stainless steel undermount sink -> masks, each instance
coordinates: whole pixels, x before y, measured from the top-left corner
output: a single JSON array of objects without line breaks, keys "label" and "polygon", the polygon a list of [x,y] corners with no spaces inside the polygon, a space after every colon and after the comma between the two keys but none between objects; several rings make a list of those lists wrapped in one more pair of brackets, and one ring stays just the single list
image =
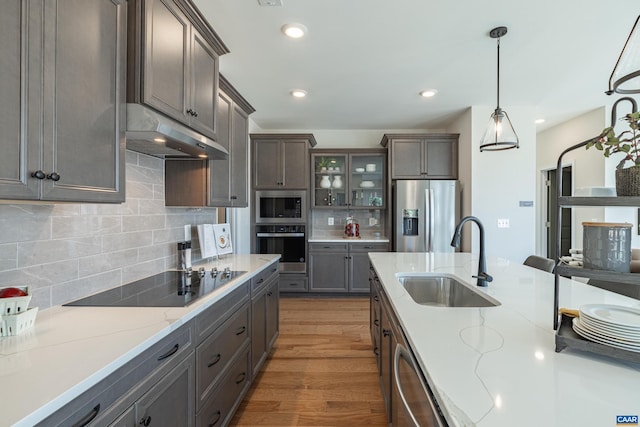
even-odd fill
[{"label": "stainless steel undermount sink", "polygon": [[500,302],[488,295],[482,293],[468,285],[459,281],[454,277],[447,275],[426,275],[406,274],[400,273],[395,275],[416,303],[423,305],[442,307],[489,307],[502,305]]}]

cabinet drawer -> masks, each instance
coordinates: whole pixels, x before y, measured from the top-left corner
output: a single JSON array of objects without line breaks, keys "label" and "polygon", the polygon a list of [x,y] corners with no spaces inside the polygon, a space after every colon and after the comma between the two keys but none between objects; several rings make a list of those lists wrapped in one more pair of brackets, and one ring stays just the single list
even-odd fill
[{"label": "cabinet drawer", "polygon": [[350,252],[384,252],[388,251],[388,243],[350,243]]},{"label": "cabinet drawer", "polygon": [[198,409],[204,403],[215,387],[222,374],[243,346],[249,339],[249,303],[246,304],[222,325],[196,349],[196,380]]},{"label": "cabinet drawer", "polygon": [[330,252],[341,251],[346,252],[348,249],[348,243],[329,242],[323,243],[318,242],[316,243],[309,243],[309,251],[322,252]]},{"label": "cabinet drawer", "polygon": [[208,308],[196,318],[196,329],[197,345],[205,339],[212,333],[244,303],[249,300],[249,281],[247,281]]},{"label": "cabinet drawer", "polygon": [[236,409],[249,386],[250,360],[250,346],[247,344],[240,355],[222,378],[208,402],[196,416],[196,427],[216,427],[228,424]]},{"label": "cabinet drawer", "polygon": [[280,278],[279,288],[280,292],[308,292],[308,282],[306,277],[298,278],[290,278],[283,274]]},{"label": "cabinet drawer", "polygon": [[76,425],[79,421],[93,418],[105,420],[105,424],[111,421],[121,414],[147,391],[140,383],[151,385],[170,371],[182,361],[187,353],[193,350],[193,325],[191,321],[172,333],[117,370],[112,374],[44,420],[39,426],[61,426]]},{"label": "cabinet drawer", "polygon": [[268,266],[263,270],[254,276],[251,280],[251,291],[253,295],[255,293],[266,284],[271,278],[271,277],[276,275],[278,271],[279,266],[277,262]]}]

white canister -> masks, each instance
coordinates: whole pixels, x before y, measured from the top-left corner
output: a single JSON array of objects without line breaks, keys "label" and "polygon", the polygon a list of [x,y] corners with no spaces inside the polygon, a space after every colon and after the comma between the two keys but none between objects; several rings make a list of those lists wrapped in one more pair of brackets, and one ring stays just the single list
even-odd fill
[{"label": "white canister", "polygon": [[376,164],[366,164],[365,169],[368,172],[375,172],[376,170]]}]

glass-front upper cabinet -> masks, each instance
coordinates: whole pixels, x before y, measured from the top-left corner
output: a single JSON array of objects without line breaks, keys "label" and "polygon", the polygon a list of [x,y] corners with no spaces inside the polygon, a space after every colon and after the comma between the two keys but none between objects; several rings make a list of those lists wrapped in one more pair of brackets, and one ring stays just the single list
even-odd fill
[{"label": "glass-front upper cabinet", "polygon": [[314,208],[350,208],[384,209],[387,203],[386,196],[386,152],[378,150],[350,150],[338,151],[314,150],[311,155],[313,180],[312,204]]}]

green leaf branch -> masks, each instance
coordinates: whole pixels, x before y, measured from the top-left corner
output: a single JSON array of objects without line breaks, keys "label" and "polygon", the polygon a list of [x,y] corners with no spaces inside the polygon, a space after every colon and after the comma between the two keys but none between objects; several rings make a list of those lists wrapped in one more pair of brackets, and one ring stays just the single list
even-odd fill
[{"label": "green leaf branch", "polygon": [[598,150],[603,151],[604,157],[609,158],[612,154],[619,153],[624,153],[625,155],[615,168],[621,170],[628,161],[633,163],[632,167],[640,166],[640,112],[634,112],[627,115],[621,119],[626,121],[630,128],[616,135],[613,127],[607,127],[602,132],[587,143],[586,149],[594,147]]}]

